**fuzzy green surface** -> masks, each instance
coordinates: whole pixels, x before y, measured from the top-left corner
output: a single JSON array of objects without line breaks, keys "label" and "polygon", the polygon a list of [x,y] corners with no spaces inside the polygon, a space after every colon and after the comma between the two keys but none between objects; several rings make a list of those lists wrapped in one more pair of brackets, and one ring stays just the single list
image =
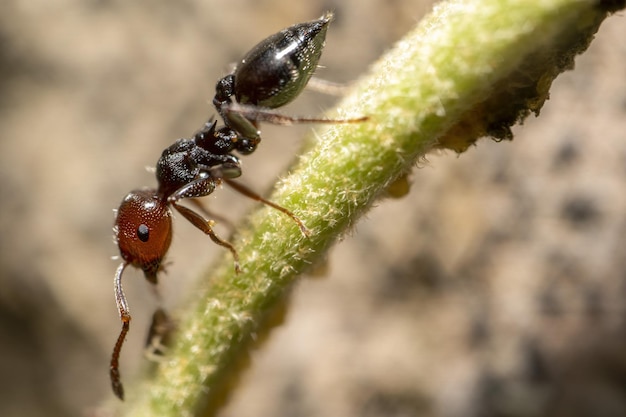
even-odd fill
[{"label": "fuzzy green surface", "polygon": [[231,254],[226,253],[219,265],[208,271],[182,323],[178,338],[166,361],[157,370],[155,380],[128,388],[129,402],[122,407],[122,416],[183,416],[210,415],[220,401],[228,374],[234,371],[237,359],[260,326],[263,318],[279,303],[299,274],[321,258],[325,252],[372,204],[389,183],[404,173],[437,144],[437,139],[458,121],[459,116],[488,95],[494,84],[515,69],[527,55],[566,30],[576,30],[577,22],[602,13],[589,1],[556,0],[536,1],[462,1],[443,2],[371,69],[370,74],[356,85],[353,93],[342,102],[335,114],[345,117],[370,116],[364,123],[329,126],[321,132],[314,146],[303,156],[291,175],[284,180],[270,199],[294,212],[313,233],[305,238],[292,220],[277,211],[263,207],[258,210],[234,243],[241,257],[242,273],[234,274]]}]

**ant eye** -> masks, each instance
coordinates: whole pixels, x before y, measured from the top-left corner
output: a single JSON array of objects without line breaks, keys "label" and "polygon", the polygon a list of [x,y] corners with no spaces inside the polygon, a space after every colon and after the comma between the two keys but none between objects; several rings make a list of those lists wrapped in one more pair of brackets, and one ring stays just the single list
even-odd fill
[{"label": "ant eye", "polygon": [[137,229],[137,235],[139,239],[143,242],[147,242],[149,238],[149,230],[148,226],[144,224],[140,224]]}]

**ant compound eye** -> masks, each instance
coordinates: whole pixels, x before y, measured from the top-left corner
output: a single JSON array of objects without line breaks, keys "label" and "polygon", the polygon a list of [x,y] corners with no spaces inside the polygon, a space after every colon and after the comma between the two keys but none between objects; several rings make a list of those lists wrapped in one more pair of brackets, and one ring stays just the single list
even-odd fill
[{"label": "ant compound eye", "polygon": [[147,242],[149,238],[149,230],[148,226],[144,224],[140,224],[137,229],[137,235],[139,239],[143,242]]}]

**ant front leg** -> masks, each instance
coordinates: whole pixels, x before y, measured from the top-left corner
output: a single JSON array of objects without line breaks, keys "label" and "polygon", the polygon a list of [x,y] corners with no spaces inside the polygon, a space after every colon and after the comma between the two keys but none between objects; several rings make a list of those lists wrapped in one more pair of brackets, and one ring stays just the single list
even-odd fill
[{"label": "ant front leg", "polygon": [[194,226],[209,236],[213,242],[227,249],[232,253],[234,260],[234,267],[237,274],[241,271],[238,254],[233,245],[217,236],[213,230],[215,222],[211,220],[206,220],[203,216],[188,208],[179,204],[179,201],[184,198],[199,197],[205,196],[212,193],[220,179],[207,175],[189,183],[180,189],[168,198],[168,202]]},{"label": "ant front leg", "polygon": [[172,203],[176,210],[180,213],[191,223],[210,237],[213,242],[228,249],[232,253],[234,260],[234,266],[236,273],[241,272],[238,253],[234,247],[228,242],[223,240],[216,235],[212,228],[215,223],[213,221],[204,219],[201,215],[186,207],[173,202]]}]

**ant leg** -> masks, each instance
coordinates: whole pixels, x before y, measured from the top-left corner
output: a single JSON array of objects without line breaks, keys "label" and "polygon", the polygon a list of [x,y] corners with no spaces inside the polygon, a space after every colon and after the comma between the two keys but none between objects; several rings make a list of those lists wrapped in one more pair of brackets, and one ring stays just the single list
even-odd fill
[{"label": "ant leg", "polygon": [[122,262],[116,270],[114,281],[114,288],[116,301],[122,323],[122,328],[114,347],[110,363],[110,377],[113,390],[116,396],[122,400],[124,399],[124,390],[121,381],[121,377],[119,369],[119,360],[121,349],[129,329],[131,318],[128,306],[121,283],[122,274],[128,263]]},{"label": "ant leg", "polygon": [[271,109],[261,108],[257,106],[238,103],[231,103],[227,105],[223,105],[221,110],[229,120],[234,119],[234,115],[238,115],[243,119],[256,122],[266,122],[279,125],[288,125],[296,123],[328,123],[332,124],[345,123],[356,123],[368,120],[367,116],[345,119],[336,119],[311,117],[291,116],[285,115]]},{"label": "ant leg", "polygon": [[172,337],[177,327],[174,321],[163,308],[158,308],[153,315],[146,342],[144,354],[149,360],[155,361],[159,361],[167,351],[172,341]]},{"label": "ant leg", "polygon": [[180,213],[191,223],[210,237],[213,242],[229,250],[232,254],[234,258],[235,270],[237,273],[241,272],[238,253],[234,247],[230,243],[219,238],[214,232],[212,228],[214,222],[203,218],[202,216],[190,209],[177,203],[177,200],[170,201],[175,208]]},{"label": "ant leg", "polygon": [[262,197],[243,185],[236,182],[230,179],[224,178],[223,177],[223,181],[240,193],[249,198],[253,199],[273,208],[289,216],[292,220],[296,222],[302,233],[305,237],[309,237],[311,233],[309,230],[299,218],[294,215],[291,211],[268,200]]},{"label": "ant leg", "polygon": [[308,82],[306,88],[316,92],[334,96],[340,96],[344,95],[346,91],[349,87],[349,85],[334,82],[319,78],[313,76]]},{"label": "ant leg", "polygon": [[[260,141],[260,132],[256,123],[258,121],[255,117],[250,117],[246,111],[242,111],[236,110],[243,106],[237,103],[229,103],[221,105],[220,112],[227,126],[233,128],[242,136],[257,142]],[[252,106],[245,106],[246,108],[250,107],[249,112],[259,108]]]},{"label": "ant leg", "polygon": [[206,216],[216,220],[218,224],[219,223],[224,224],[227,228],[231,229],[231,231],[235,229],[235,225],[231,221],[225,217],[215,213],[206,208],[202,201],[197,198],[191,198],[186,200],[196,207],[200,211]]}]

